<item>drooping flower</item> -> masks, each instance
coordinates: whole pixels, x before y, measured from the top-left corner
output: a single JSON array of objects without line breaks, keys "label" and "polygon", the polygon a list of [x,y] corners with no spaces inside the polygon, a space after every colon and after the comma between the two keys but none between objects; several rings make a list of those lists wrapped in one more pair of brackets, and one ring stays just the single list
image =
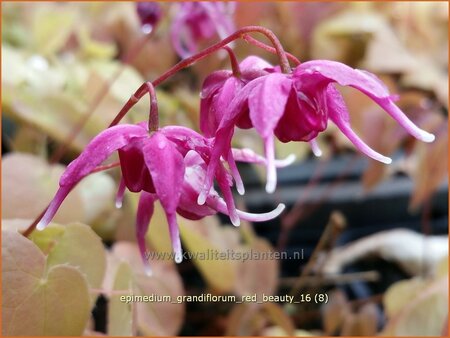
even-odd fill
[{"label": "drooping flower", "polygon": [[[239,63],[239,76],[235,76],[231,70],[221,70],[213,72],[204,80],[200,96],[201,97],[200,110],[200,129],[205,137],[214,137],[217,130],[226,110],[224,109],[245,85],[256,78],[269,74],[268,69],[273,69],[272,65],[261,58],[256,56],[249,56]],[[251,127],[246,120],[237,120],[237,126],[241,128],[247,128]]]},{"label": "drooping flower", "polygon": [[[92,140],[78,158],[71,162],[60,179],[60,187],[37,226],[38,230],[45,228],[54,216],[62,202],[79,181],[89,174],[113,153],[118,150],[122,174],[115,205],[121,206],[125,189],[141,193],[136,218],[136,231],[138,244],[147,269],[149,269],[145,256],[145,237],[152,214],[154,201],[159,200],[165,212],[169,227],[170,236],[176,261],[181,261],[182,253],[176,214],[195,219],[221,212],[229,215],[233,224],[239,225],[240,218],[255,221],[264,221],[278,216],[285,207],[281,204],[272,212],[256,215],[243,212],[236,209],[231,191],[231,177],[221,162],[218,166],[215,177],[223,195],[223,200],[214,189],[208,194],[206,206],[198,206],[196,200],[206,173],[206,166],[211,154],[212,141],[187,128],[171,126],[162,128],[149,134],[147,122],[136,125],[119,125],[106,129]],[[245,156],[241,156],[241,152],[235,151],[236,157],[249,162],[263,162],[261,158],[246,151]]]},{"label": "drooping flower", "polygon": [[142,31],[147,34],[151,32],[158,23],[162,15],[162,11],[161,6],[159,2],[153,1],[146,1],[142,2],[138,2],[136,5],[136,10],[141,23]]},{"label": "drooping flower", "polygon": [[274,136],[283,142],[296,141],[314,141],[318,134],[326,129],[329,118],[338,127],[361,152],[374,159],[384,163],[390,163],[391,159],[378,153],[362,141],[351,128],[349,114],[342,96],[336,88],[335,84],[352,87],[364,93],[379,105],[413,136],[425,142],[434,141],[433,135],[419,128],[395,105],[394,100],[381,80],[371,73],[351,68],[339,62],[320,60],[302,63],[289,74],[283,74],[276,68],[268,70],[269,74],[258,77],[244,85],[229,103],[224,104],[222,118],[215,134],[215,142],[212,157],[208,167],[207,181],[199,197],[199,203],[203,202],[205,196],[211,187],[212,182],[211,177],[220,156],[225,156],[230,150],[230,144],[234,129],[239,122],[244,120],[260,134],[264,141],[265,153],[267,160],[267,192],[273,192],[276,185],[276,171],[274,163]]},{"label": "drooping flower", "polygon": [[216,34],[222,39],[231,34],[235,31],[234,22],[232,16],[236,5],[232,2],[221,2],[197,1],[195,2],[185,2],[177,4],[176,9],[176,14],[171,27],[171,37],[172,43],[178,55],[182,58],[188,57],[198,51],[198,44],[201,40],[211,38]]}]

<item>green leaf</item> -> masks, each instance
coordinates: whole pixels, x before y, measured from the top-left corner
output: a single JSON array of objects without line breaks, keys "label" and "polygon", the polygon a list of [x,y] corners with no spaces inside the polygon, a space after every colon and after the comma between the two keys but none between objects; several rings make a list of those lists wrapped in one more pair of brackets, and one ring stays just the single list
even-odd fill
[{"label": "green leaf", "polygon": [[[135,308],[135,303],[126,303],[120,300],[120,297],[124,295],[128,295],[132,294],[133,274],[132,270],[129,264],[125,262],[121,262],[117,269],[113,289],[113,293],[109,299],[108,316],[108,327],[107,331],[110,336],[131,336],[135,335],[135,327],[133,311]],[[114,291],[120,291],[115,295]]]},{"label": "green leaf", "polygon": [[90,301],[87,282],[83,275],[76,268],[64,265],[54,266],[45,272],[45,257],[38,247],[25,237],[13,231],[2,231],[2,313],[3,317],[2,334],[26,336],[31,335],[53,335],[60,336],[73,335],[77,336],[82,334],[90,315]]},{"label": "green leaf", "polygon": [[[48,226],[42,231],[34,231],[30,234],[29,239],[33,241],[34,244],[38,246],[46,256],[53,248],[63,235],[65,231],[65,227],[54,223],[52,223]],[[28,223],[31,224],[31,221]]]},{"label": "green leaf", "polygon": [[91,288],[100,288],[102,283],[106,267],[106,261],[105,250],[100,238],[89,226],[79,223],[74,223],[64,227],[65,230],[63,234],[56,242],[48,255],[47,262],[47,268],[49,269],[53,266],[61,264],[68,264],[78,268],[81,272],[85,274],[87,280]]}]

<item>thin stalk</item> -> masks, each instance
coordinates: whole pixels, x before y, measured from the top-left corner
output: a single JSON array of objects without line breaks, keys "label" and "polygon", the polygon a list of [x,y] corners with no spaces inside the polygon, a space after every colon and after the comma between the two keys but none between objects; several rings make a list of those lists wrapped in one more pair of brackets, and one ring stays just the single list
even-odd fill
[{"label": "thin stalk", "polygon": [[[290,73],[291,71],[287,55],[278,39],[273,32],[266,28],[258,26],[248,26],[240,29],[223,40],[218,42],[194,55],[179,62],[164,73],[152,82],[153,87],[156,87],[169,78],[180,71],[203,59],[213,53],[221,49],[225,46],[234,41],[241,38],[250,33],[259,33],[265,35],[271,42],[279,58],[280,66],[284,73]],[[128,101],[122,108],[110,125],[110,127],[119,123],[120,121],[137,102],[136,99],[142,97],[142,95],[146,93],[146,83],[144,83]],[[142,93],[140,97],[135,94],[139,94]]]},{"label": "thin stalk", "polygon": [[[242,38],[249,43],[268,52],[273,54],[277,54],[277,52],[275,48],[268,45],[248,35],[244,35]],[[301,61],[293,55],[287,52],[286,53],[287,58],[293,62],[295,66],[301,65]]]},{"label": "thin stalk", "polygon": [[232,49],[228,46],[224,46],[223,49],[227,52],[229,57],[232,70],[233,74],[233,76],[239,78],[241,77],[241,73],[238,61],[236,56]]}]

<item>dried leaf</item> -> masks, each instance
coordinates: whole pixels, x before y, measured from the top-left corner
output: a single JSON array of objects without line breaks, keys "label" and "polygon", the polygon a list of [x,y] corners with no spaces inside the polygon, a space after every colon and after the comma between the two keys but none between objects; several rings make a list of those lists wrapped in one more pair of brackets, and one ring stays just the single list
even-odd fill
[{"label": "dried leaf", "polygon": [[[413,280],[400,283],[404,284],[400,287],[409,293],[410,297],[406,299],[400,299],[395,291],[398,285],[394,284],[387,292],[384,301],[390,304],[390,309],[396,312],[390,314],[388,322],[381,335],[396,336],[409,336],[413,335],[426,336],[437,336],[441,334],[444,324],[447,320],[448,310],[448,275],[426,283],[421,286],[417,286],[417,281]],[[408,290],[407,282],[413,283]],[[395,301],[400,301],[401,304],[397,306]]]},{"label": "dried leaf", "polygon": [[[213,288],[221,292],[227,292],[233,290],[237,281],[237,268],[238,262],[230,259],[220,259],[220,255],[227,255],[227,249],[233,250],[237,248],[237,231],[226,231],[225,227],[219,225],[217,219],[209,217],[199,221],[192,221],[179,217],[180,232],[183,243],[188,251],[192,252],[192,260],[208,283]],[[231,247],[226,243],[232,243]],[[218,257],[215,257],[216,253]]]},{"label": "dried leaf", "polygon": [[[402,229],[394,229],[380,232],[357,240],[341,248],[334,249],[329,256],[323,268],[324,273],[332,274],[340,272],[344,266],[369,256],[379,256],[384,259],[396,263],[408,273],[412,275],[419,275],[425,272],[432,273],[441,259],[448,255],[448,240],[447,236],[425,236],[410,230]],[[423,247],[427,248],[426,256],[424,254]]]},{"label": "dried leaf", "polygon": [[448,153],[448,131],[445,127],[437,136],[436,140],[430,144],[422,144],[418,145],[415,152],[418,156],[418,164],[414,170],[415,188],[410,203],[410,208],[415,209],[426,200],[430,198],[437,189],[444,181],[447,177],[448,173],[447,159]]},{"label": "dried leaf", "polygon": [[[267,259],[261,259],[264,257],[268,257],[269,252],[274,252],[274,249],[267,240],[261,238],[257,238],[248,245],[244,246],[241,250],[244,258],[246,254],[251,258],[240,263],[237,268],[236,276],[236,280],[234,288],[235,292],[240,295],[250,295],[255,293],[258,295],[266,294],[267,295],[272,295],[276,292],[278,284],[279,264],[278,260],[266,258]],[[255,255],[258,257],[250,257]]]}]

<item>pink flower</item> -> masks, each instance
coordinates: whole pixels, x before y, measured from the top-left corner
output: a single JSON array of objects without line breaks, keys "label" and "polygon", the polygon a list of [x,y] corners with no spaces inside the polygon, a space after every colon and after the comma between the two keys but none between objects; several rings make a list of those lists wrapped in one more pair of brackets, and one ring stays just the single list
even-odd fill
[{"label": "pink flower", "polygon": [[[213,137],[217,130],[226,110],[224,109],[245,85],[256,78],[269,74],[268,70],[272,70],[273,66],[261,58],[254,56],[249,56],[242,61],[239,65],[239,76],[234,76],[232,70],[221,70],[213,72],[204,80],[200,96],[201,97],[200,112],[200,129],[205,137]],[[250,128],[251,126],[244,115],[242,120],[238,120],[236,124],[241,128]]]},{"label": "pink flower", "polygon": [[[267,192],[273,192],[276,186],[276,168],[274,160],[274,136],[283,142],[296,141],[314,141],[318,134],[326,129],[329,118],[338,127],[361,152],[374,159],[388,164],[392,160],[376,152],[361,140],[351,129],[348,110],[340,93],[335,87],[335,83],[344,86],[350,86],[362,92],[376,102],[414,137],[425,142],[431,142],[435,139],[433,135],[419,128],[394,104],[394,100],[383,83],[374,75],[364,71],[353,69],[339,62],[320,60],[302,63],[289,74],[283,74],[276,68],[268,69],[268,74],[260,76],[250,81],[237,92],[232,100],[222,104],[223,114],[215,135],[215,142],[211,160],[208,167],[207,179],[199,197],[199,203],[202,203],[212,184],[211,175],[220,156],[225,156],[230,150],[230,143],[234,130],[234,126],[246,120],[249,126],[254,127],[264,140],[265,154],[267,161]],[[315,144],[313,142],[313,150],[318,151]]]},{"label": "pink flower", "polygon": [[210,38],[217,34],[222,39],[231,34],[235,31],[234,23],[232,17],[236,5],[232,2],[215,2],[200,1],[196,2],[185,2],[177,4],[176,8],[177,12],[171,27],[171,36],[172,42],[176,51],[181,58],[186,58],[198,51],[198,44],[201,40]]},{"label": "pink flower", "polygon": [[[240,218],[253,221],[264,221],[278,216],[285,207],[281,204],[272,212],[257,215],[246,213],[236,209],[230,187],[232,185],[230,176],[221,162],[217,166],[217,171],[214,175],[223,194],[223,200],[213,188],[206,198],[206,205],[198,206],[196,202],[206,173],[206,163],[210,159],[212,141],[187,128],[167,126],[149,134],[147,122],[136,125],[118,125],[105,130],[93,139],[77,159],[70,163],[60,179],[60,187],[36,228],[41,229],[45,228],[54,216],[62,202],[79,181],[90,173],[114,152],[118,151],[122,173],[122,178],[117,195],[116,206],[121,206],[124,193],[126,188],[133,192],[141,192],[136,219],[136,230],[138,244],[147,269],[149,268],[145,258],[145,237],[153,211],[153,202],[159,200],[165,212],[169,227],[169,231],[176,262],[182,261],[182,252],[176,213],[191,219],[197,219],[220,212],[229,215],[233,224],[239,225]],[[263,162],[261,158],[251,153],[235,150],[236,157],[248,162]]]},{"label": "pink flower", "polygon": [[162,15],[162,11],[159,2],[149,1],[144,2],[139,2],[136,4],[136,8],[138,16],[141,22],[143,33],[150,33],[153,29],[158,23]]}]

